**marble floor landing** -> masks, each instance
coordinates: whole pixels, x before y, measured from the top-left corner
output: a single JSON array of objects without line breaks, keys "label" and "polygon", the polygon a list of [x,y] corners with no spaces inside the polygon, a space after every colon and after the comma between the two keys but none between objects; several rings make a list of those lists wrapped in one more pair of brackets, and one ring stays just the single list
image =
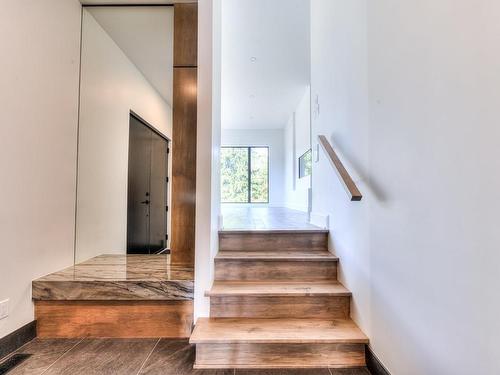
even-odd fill
[{"label": "marble floor landing", "polygon": [[226,204],[221,204],[221,211],[223,221],[222,226],[224,230],[316,230],[321,229],[309,223],[307,212],[300,211],[282,207],[275,207],[251,205],[246,206],[242,205]]},{"label": "marble floor landing", "polygon": [[169,255],[101,255],[78,264],[40,278],[32,282],[32,294],[34,300],[192,300],[194,289],[194,271],[192,267],[173,265],[169,263]]}]

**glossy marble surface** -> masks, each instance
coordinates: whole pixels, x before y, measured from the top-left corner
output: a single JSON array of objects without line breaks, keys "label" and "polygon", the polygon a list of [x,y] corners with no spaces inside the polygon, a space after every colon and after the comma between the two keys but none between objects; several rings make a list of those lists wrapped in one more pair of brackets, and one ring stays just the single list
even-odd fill
[{"label": "glossy marble surface", "polygon": [[221,213],[223,217],[223,221],[222,225],[224,230],[245,229],[276,230],[294,229],[309,230],[321,229],[308,223],[308,213],[281,207],[270,207],[266,205],[262,206],[254,205],[243,205],[221,204]]},{"label": "glossy marble surface", "polygon": [[216,370],[194,370],[193,366],[195,355],[195,348],[185,340],[158,339],[88,339],[78,340],[52,339],[48,340],[35,339],[14,353],[24,353],[33,354],[27,360],[9,372],[9,375],[60,375],[64,374],[103,375],[193,375],[371,375],[366,368],[352,369],[304,369],[240,370],[236,369]]},{"label": "glossy marble surface", "polygon": [[89,280],[93,281],[108,280],[120,281],[139,280],[145,281],[156,280],[166,281],[177,280],[193,280],[193,268],[179,265],[173,265],[169,263],[169,255],[101,255],[96,257],[54,273],[50,274],[39,279],[44,280],[56,281],[60,280],[67,281],[84,281]]},{"label": "glossy marble surface", "polygon": [[170,264],[168,255],[101,255],[96,257],[33,281],[33,299],[40,300],[193,300],[194,272],[192,267]]}]

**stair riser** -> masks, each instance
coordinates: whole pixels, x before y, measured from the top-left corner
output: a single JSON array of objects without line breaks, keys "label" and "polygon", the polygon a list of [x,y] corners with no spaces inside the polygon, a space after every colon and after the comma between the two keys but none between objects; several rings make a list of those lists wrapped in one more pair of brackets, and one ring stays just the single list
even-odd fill
[{"label": "stair riser", "polygon": [[331,280],[337,278],[337,262],[333,262],[321,260],[317,261],[289,261],[285,260],[263,261],[247,261],[224,259],[215,260],[215,279],[218,280],[258,281],[269,280],[295,281],[308,280]]},{"label": "stair riser", "polygon": [[227,344],[197,344],[195,368],[286,368],[351,367],[365,367],[365,344],[301,344],[229,343]]},{"label": "stair riser", "polygon": [[147,338],[159,337],[168,338],[187,338],[191,335],[193,320],[193,301],[150,301],[35,301],[35,318],[37,322],[37,336],[44,339],[49,338]]},{"label": "stair riser", "polygon": [[219,250],[237,250],[248,251],[271,250],[281,251],[282,250],[302,250],[307,249],[311,251],[328,250],[328,233],[316,233],[311,233],[247,233],[236,234],[226,233],[219,233]]},{"label": "stair riser", "polygon": [[210,298],[210,316],[216,318],[228,317],[229,318],[305,318],[328,319],[348,319],[350,311],[350,296],[286,296],[273,297],[251,296],[233,296],[213,297]]}]

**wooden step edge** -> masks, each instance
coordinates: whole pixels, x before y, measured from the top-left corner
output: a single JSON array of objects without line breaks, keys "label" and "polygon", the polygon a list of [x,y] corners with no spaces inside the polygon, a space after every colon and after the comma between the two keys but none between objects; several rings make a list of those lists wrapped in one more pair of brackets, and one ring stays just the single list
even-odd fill
[{"label": "wooden step edge", "polygon": [[235,261],[265,261],[274,262],[278,261],[293,262],[306,262],[311,261],[338,262],[339,258],[333,255],[331,256],[319,256],[315,254],[303,255],[304,256],[292,255],[280,255],[276,254],[272,255],[253,256],[222,254],[219,252],[214,259],[216,261],[226,261],[230,260]]},{"label": "wooden step edge", "polygon": [[314,227],[310,229],[222,229],[218,231],[219,235],[234,235],[257,234],[319,234],[328,234],[330,230],[319,228],[315,229]]},{"label": "wooden step edge", "polygon": [[[252,284],[261,286],[267,284],[275,286],[281,284],[284,286],[290,285],[290,283],[284,282],[271,282],[267,283],[263,282],[254,282],[250,281],[246,282],[218,281],[216,280],[210,290],[205,291],[205,297],[319,297],[351,297],[352,293],[341,284],[337,282],[332,282],[331,285],[337,287],[339,291],[330,292],[294,290],[282,291],[259,292],[249,291],[238,291],[240,290],[225,292],[214,292],[214,287],[218,284],[226,285],[228,287],[242,285],[252,285]],[[305,286],[310,285],[313,289],[315,285],[326,285],[329,283],[313,282],[302,282]]]},{"label": "wooden step edge", "polygon": [[194,332],[189,339],[189,344],[368,344],[369,342],[368,338],[343,338],[321,339],[301,339],[297,338],[293,339],[245,339],[226,339],[222,338],[216,339],[201,339],[194,337]]},{"label": "wooden step edge", "polygon": [[246,293],[242,292],[222,293],[213,292],[211,291],[205,291],[204,296],[207,297],[351,297],[352,293],[348,291],[346,292],[318,292],[290,293],[284,292],[262,293]]},{"label": "wooden step edge", "polygon": [[[254,335],[255,331],[250,332],[238,331],[238,321],[257,323],[259,322],[259,331],[263,336],[267,336],[265,329],[272,330],[274,327],[266,327],[265,323],[271,321],[286,325],[292,321],[296,323],[301,320],[311,322],[315,319],[276,319],[218,318],[214,319],[208,318],[199,318],[189,339],[189,344],[369,344],[369,339],[351,319],[333,319],[328,321],[346,322],[351,324],[350,326],[337,328],[335,332],[331,332],[331,337],[315,337],[311,334],[309,338],[303,337],[307,334],[308,328],[304,328],[302,337],[279,337],[279,333],[275,332],[274,337],[262,337],[244,338],[245,334],[250,335]],[[238,333],[239,337],[224,337],[223,331],[229,331]],[[224,325],[214,326],[210,327],[211,321],[219,323],[225,320]],[[207,324],[211,333],[210,337],[202,337],[207,335]],[[325,319],[318,319],[317,322],[325,322]],[[220,331],[214,337],[213,332]],[[302,329],[298,328],[294,332],[296,333]],[[248,330],[249,325],[244,329]],[[205,328],[200,328],[200,326],[205,326]]]},{"label": "wooden step edge", "polygon": [[246,365],[239,364],[236,366],[231,364],[203,365],[199,364],[195,362],[193,365],[193,369],[204,369],[213,370],[220,369],[231,369],[235,368],[240,369],[338,369],[357,369],[364,366],[348,364],[332,364],[327,366],[315,365],[314,363],[309,365],[295,365],[287,367],[282,365],[274,365],[270,364],[254,365],[256,364]]}]

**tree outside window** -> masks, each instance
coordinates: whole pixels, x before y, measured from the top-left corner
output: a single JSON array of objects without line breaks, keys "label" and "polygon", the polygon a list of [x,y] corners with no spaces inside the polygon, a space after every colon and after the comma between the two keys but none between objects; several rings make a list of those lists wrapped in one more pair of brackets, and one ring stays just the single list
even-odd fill
[{"label": "tree outside window", "polygon": [[221,147],[221,199],[222,203],[269,203],[269,147]]}]

